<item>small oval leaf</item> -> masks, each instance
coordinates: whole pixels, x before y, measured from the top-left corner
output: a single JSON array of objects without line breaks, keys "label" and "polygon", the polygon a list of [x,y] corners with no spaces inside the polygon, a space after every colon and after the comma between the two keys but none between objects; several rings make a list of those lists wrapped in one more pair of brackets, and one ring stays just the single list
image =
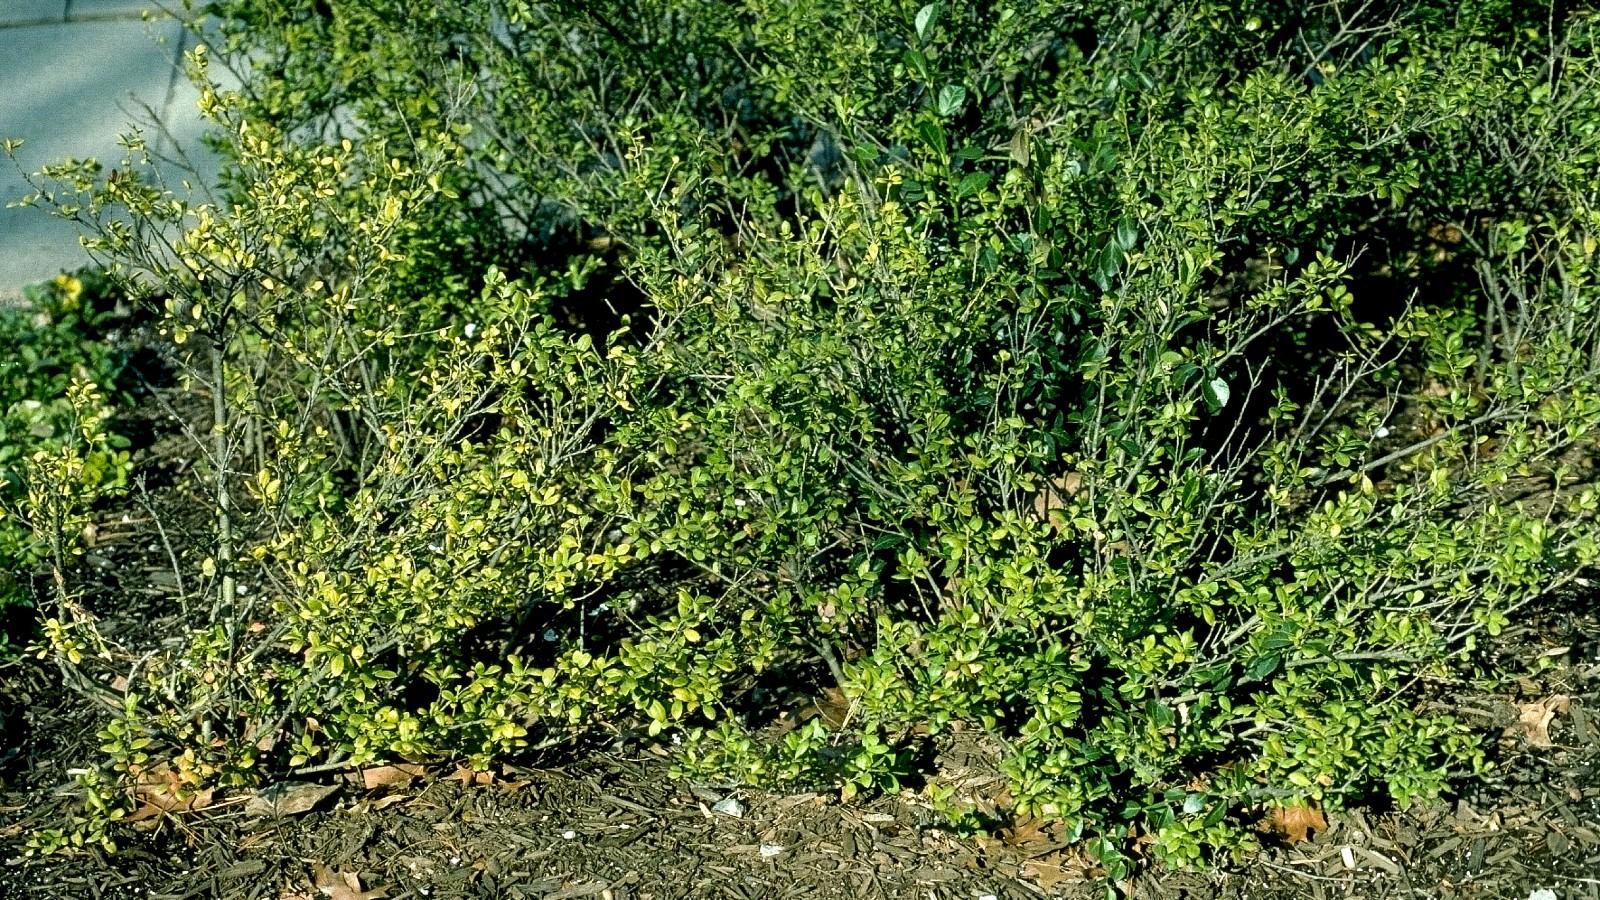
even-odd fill
[{"label": "small oval leaf", "polygon": [[1207,383],[1204,388],[1205,399],[1209,406],[1215,411],[1225,407],[1231,398],[1231,392],[1229,386],[1221,378],[1216,378]]},{"label": "small oval leaf", "polygon": [[936,20],[937,12],[937,4],[931,3],[922,7],[915,16],[914,23],[918,39],[925,42],[930,31]]}]

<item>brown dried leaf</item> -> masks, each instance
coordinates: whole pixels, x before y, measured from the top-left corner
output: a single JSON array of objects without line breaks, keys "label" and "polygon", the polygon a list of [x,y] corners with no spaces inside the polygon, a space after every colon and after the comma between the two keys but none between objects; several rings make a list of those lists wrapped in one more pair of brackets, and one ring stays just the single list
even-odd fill
[{"label": "brown dried leaf", "polygon": [[387,887],[379,887],[364,892],[357,873],[329,869],[318,862],[313,868],[316,886],[321,893],[333,900],[381,900],[388,897],[389,893]]},{"label": "brown dried leaf", "polygon": [[465,786],[488,785],[495,783],[495,773],[488,771],[478,771],[467,765],[458,765],[457,770],[453,777]]},{"label": "brown dried leaf", "polygon": [[1321,810],[1306,806],[1297,805],[1277,808],[1263,818],[1258,826],[1259,830],[1277,834],[1284,842],[1291,845],[1301,843],[1310,839],[1311,833],[1326,830],[1329,824]]},{"label": "brown dried leaf", "polygon": [[208,789],[198,792],[170,791],[154,785],[139,785],[135,792],[141,806],[124,820],[130,822],[157,817],[164,814],[172,814],[202,810],[211,807],[214,796],[214,789]]},{"label": "brown dried leaf", "polygon": [[1103,873],[1079,851],[1075,849],[1051,853],[1025,861],[1021,868],[1022,875],[1038,884],[1042,888],[1049,890],[1065,883],[1077,883],[1087,881]]},{"label": "brown dried leaf", "polygon": [[330,785],[298,782],[287,782],[272,785],[262,789],[246,803],[245,812],[250,815],[291,816],[309,812],[339,789],[338,784]]},{"label": "brown dried leaf", "polygon": [[1001,834],[1002,840],[1008,845],[1024,849],[1052,844],[1052,840],[1046,828],[1047,822],[1031,816],[1018,817],[1013,825],[1003,830]]},{"label": "brown dried leaf", "polygon": [[1034,497],[1033,505],[1036,516],[1041,520],[1048,519],[1050,511],[1064,508],[1068,499],[1074,496],[1081,490],[1083,477],[1079,472],[1069,472],[1055,479]]},{"label": "brown dried leaf", "polygon": [[424,777],[426,771],[423,766],[412,764],[396,764],[363,769],[360,774],[362,785],[367,790],[374,790],[385,787],[405,786],[414,780]]},{"label": "brown dried leaf", "polygon": [[1544,748],[1553,747],[1549,732],[1549,727],[1557,714],[1566,713],[1570,707],[1570,696],[1563,694],[1558,694],[1536,702],[1519,705],[1519,718],[1516,724],[1507,729],[1507,734],[1520,734],[1525,737],[1530,746]]},{"label": "brown dried leaf", "polygon": [[394,793],[368,800],[363,800],[358,802],[353,806],[352,811],[357,814],[365,814],[381,810],[404,803],[408,803],[416,798],[408,793]]},{"label": "brown dried leaf", "polygon": [[133,772],[138,776],[138,782],[134,787],[134,796],[139,805],[124,821],[137,822],[160,817],[164,815],[203,810],[212,805],[215,794],[213,788],[197,792],[174,768],[166,768]]},{"label": "brown dried leaf", "polygon": [[1460,244],[1463,240],[1464,236],[1460,228],[1454,225],[1445,223],[1437,223],[1428,227],[1426,231],[1428,238],[1438,243],[1452,245]]},{"label": "brown dried leaf", "polygon": [[802,715],[802,720],[819,716],[830,731],[840,731],[849,719],[852,708],[852,704],[839,687],[829,687],[823,689],[818,697],[814,698],[811,705]]}]

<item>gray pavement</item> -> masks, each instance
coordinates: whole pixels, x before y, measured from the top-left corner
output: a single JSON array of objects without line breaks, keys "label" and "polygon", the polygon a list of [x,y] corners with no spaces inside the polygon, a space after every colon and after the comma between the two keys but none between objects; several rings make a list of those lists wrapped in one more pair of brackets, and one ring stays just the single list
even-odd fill
[{"label": "gray pavement", "polygon": [[[171,157],[175,142],[201,166],[203,179],[214,175],[215,164],[199,145],[204,125],[195,106],[196,93],[182,73],[182,55],[193,43],[177,21],[152,9],[154,0],[0,0],[0,138],[21,138],[25,144],[17,155],[22,169],[30,172],[66,158],[95,158],[111,169],[125,156],[117,137],[138,125],[155,154]],[[32,190],[16,166],[0,157],[0,296],[88,262],[74,227],[43,210],[4,208]],[[168,165],[163,172],[174,186],[187,175]],[[152,116],[165,127],[166,134],[151,124]]]}]

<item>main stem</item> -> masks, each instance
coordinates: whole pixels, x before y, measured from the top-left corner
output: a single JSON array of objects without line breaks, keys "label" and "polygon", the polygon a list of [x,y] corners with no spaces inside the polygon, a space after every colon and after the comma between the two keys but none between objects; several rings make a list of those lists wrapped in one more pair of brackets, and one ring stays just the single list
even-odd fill
[{"label": "main stem", "polygon": [[231,566],[234,546],[231,516],[231,499],[227,482],[229,456],[227,435],[229,420],[226,398],[224,352],[220,339],[213,339],[210,349],[213,423],[212,430],[212,454],[215,471],[215,484],[217,519],[217,543],[216,562],[220,577],[216,606],[213,612],[213,622],[222,621],[231,645],[235,636],[234,610],[236,598],[236,587]]}]

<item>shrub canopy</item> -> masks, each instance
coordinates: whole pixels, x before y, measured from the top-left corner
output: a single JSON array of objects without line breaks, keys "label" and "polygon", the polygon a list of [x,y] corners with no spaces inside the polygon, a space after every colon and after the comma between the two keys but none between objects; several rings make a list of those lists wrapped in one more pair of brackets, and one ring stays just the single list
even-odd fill
[{"label": "shrub canopy", "polygon": [[[1264,806],[1426,798],[1483,763],[1475,736],[1438,701],[1441,687],[1478,673],[1480,642],[1595,561],[1597,135],[1600,131],[1594,14],[1514,3],[888,2],[881,0],[502,0],[424,5],[377,0],[219,0],[189,4],[210,44],[190,60],[229,163],[223,200],[185,199],[159,183],[63,167],[61,201],[94,228],[94,246],[165,304],[169,331],[215,398],[218,541],[199,564],[218,601],[181,647],[143,665],[109,749],[129,776],[169,766],[194,784],[248,780],[286,768],[453,756],[479,761],[618,731],[677,744],[684,772],[734,774],[765,786],[818,782],[877,789],[936,775],[919,748],[957,730],[983,732],[1022,807],[1066,821],[1116,875],[1130,824],[1174,863],[1251,845],[1242,818]],[[830,692],[848,711],[795,724],[777,713],[799,693]],[[220,64],[242,75],[237,91],[210,82]]]}]

